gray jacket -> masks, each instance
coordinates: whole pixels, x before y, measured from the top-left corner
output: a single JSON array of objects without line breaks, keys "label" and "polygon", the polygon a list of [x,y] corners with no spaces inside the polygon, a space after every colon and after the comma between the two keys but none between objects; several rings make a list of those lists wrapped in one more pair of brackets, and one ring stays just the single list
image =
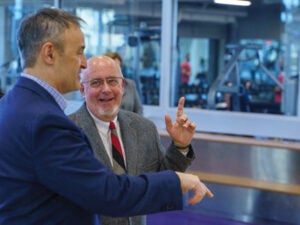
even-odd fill
[{"label": "gray jacket", "polygon": [[[124,110],[120,110],[118,117],[126,158],[127,169],[127,173],[131,175],[136,175],[147,172],[155,172],[163,170],[170,169],[177,171],[185,171],[194,158],[194,154],[192,148],[190,150],[190,157],[186,157],[176,149],[176,147],[171,143],[167,150],[162,145],[156,127],[153,122],[135,113]],[[95,125],[94,121],[87,110],[84,103],[78,111],[70,115],[70,117],[85,133],[89,139],[95,154],[96,158],[103,162],[107,167],[112,168],[109,158],[105,150],[103,143]],[[145,216],[140,216],[128,218],[114,218],[103,216],[101,216],[101,223],[104,225],[124,225],[128,224],[135,225],[141,225],[146,224]]]}]

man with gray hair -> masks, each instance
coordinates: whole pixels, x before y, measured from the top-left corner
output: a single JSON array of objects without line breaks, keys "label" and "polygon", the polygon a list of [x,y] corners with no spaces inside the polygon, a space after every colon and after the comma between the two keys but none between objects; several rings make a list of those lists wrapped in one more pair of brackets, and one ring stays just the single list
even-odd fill
[{"label": "man with gray hair", "polygon": [[66,103],[62,94],[79,89],[80,83],[79,75],[82,69],[86,69],[87,63],[84,53],[85,45],[84,36],[80,27],[80,18],[62,10],[57,9],[45,8],[26,18],[21,22],[17,38],[21,57],[23,72],[14,87],[3,96],[0,101],[0,224],[19,225],[34,225],[38,224],[51,225],[96,225],[101,224],[96,214],[104,214],[112,216],[130,216],[157,212],[165,210],[175,210],[182,209],[182,194],[192,189],[194,193],[188,201],[192,204],[200,202],[205,195],[212,196],[211,192],[196,176],[168,170],[160,173],[146,173],[136,177],[125,175],[116,175],[95,158],[90,144],[86,136],[64,113]]},{"label": "man with gray hair", "polygon": [[[81,108],[69,116],[82,129],[89,139],[96,157],[108,167],[112,169],[118,174],[126,173],[132,175],[138,175],[147,172],[156,172],[168,169],[176,171],[184,172],[191,163],[194,158],[194,153],[190,143],[195,132],[196,125],[188,119],[187,115],[183,113],[184,98],[180,98],[176,118],[173,125],[169,115],[165,116],[167,130],[172,138],[172,142],[167,150],[162,145],[155,125],[149,120],[140,115],[121,109],[121,104],[125,86],[125,82],[119,64],[112,60],[106,56],[94,56],[87,61],[87,68],[82,71],[80,91],[85,101]],[[115,225],[120,224],[141,225],[146,224],[146,216],[116,218],[101,216],[102,225]],[[116,128],[116,132],[121,146],[120,148],[122,159],[116,158],[112,142],[114,137],[111,138],[111,132],[110,127],[112,122]]]}]

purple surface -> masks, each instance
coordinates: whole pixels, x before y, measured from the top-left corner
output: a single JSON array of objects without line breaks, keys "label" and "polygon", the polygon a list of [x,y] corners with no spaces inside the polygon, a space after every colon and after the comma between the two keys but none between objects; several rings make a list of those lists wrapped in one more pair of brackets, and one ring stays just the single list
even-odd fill
[{"label": "purple surface", "polygon": [[149,215],[147,217],[147,224],[150,225],[255,225],[257,224],[250,223],[246,223],[230,220],[228,219],[216,218],[200,215],[185,211],[173,211],[171,212],[166,212]]}]

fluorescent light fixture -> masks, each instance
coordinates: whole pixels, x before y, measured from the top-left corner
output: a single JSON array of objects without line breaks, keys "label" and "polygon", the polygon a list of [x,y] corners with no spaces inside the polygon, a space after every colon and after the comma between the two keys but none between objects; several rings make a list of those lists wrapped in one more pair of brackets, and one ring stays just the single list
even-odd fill
[{"label": "fluorescent light fixture", "polygon": [[235,5],[238,6],[250,6],[251,4],[251,2],[246,0],[214,0],[214,3],[219,4]]}]

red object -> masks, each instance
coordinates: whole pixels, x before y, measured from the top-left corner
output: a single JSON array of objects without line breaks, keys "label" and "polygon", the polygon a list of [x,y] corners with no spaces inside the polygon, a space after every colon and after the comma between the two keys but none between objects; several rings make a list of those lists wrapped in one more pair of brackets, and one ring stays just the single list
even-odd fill
[{"label": "red object", "polygon": [[184,61],[181,65],[181,79],[183,83],[187,83],[189,82],[189,78],[191,73],[191,67],[189,63],[190,62]]},{"label": "red object", "polygon": [[119,139],[117,135],[115,124],[112,122],[110,122],[109,127],[109,128],[111,131],[111,135],[112,149],[113,157],[119,164],[121,166],[125,169],[125,165],[123,155],[122,148]]},{"label": "red object", "polygon": [[[282,92],[280,88],[281,87],[276,87],[275,92],[274,98],[274,102],[279,103],[282,101]],[[284,77],[284,73],[282,72],[281,72],[278,77],[278,80],[282,85]]]}]

